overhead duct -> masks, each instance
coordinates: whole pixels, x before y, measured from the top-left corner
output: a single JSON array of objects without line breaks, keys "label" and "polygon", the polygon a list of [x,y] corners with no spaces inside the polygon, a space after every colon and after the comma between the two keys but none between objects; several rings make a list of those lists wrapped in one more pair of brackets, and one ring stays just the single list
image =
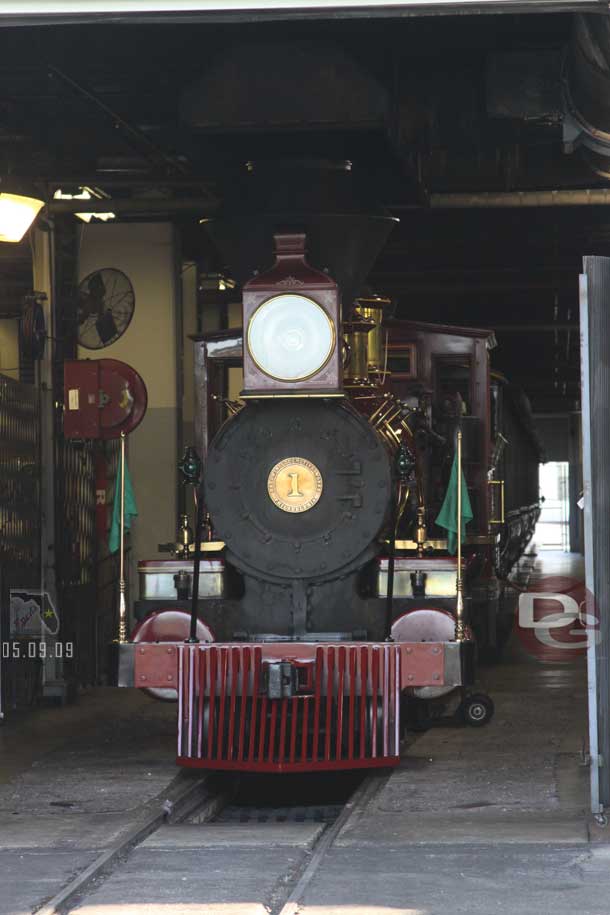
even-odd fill
[{"label": "overhead duct", "polygon": [[226,261],[227,268],[241,285],[257,272],[273,265],[273,235],[279,231],[305,231],[307,238],[307,262],[319,269],[326,269],[339,285],[344,306],[349,306],[360,292],[366,278],[397,219],[389,215],[374,199],[368,188],[357,180],[348,161],[334,162],[315,160],[285,160],[250,164],[226,193],[219,216],[204,220],[204,226]]},{"label": "overhead duct", "polygon": [[280,41],[260,35],[245,40],[229,42],[207,58],[203,74],[182,93],[181,118],[194,129],[208,134],[264,132],[284,133],[302,129],[329,131],[343,130],[364,131],[384,128],[391,109],[389,90],[338,43],[320,39],[284,38]]},{"label": "overhead duct", "polygon": [[610,19],[608,15],[580,14],[575,17],[573,40],[567,56],[564,84],[564,99],[566,111],[563,127],[565,149],[570,152],[579,147],[593,170],[602,177],[610,178]]},{"label": "overhead duct", "polygon": [[604,178],[610,178],[610,16],[606,13],[575,14],[571,38],[566,47],[490,52],[487,66],[486,105],[488,116],[495,119],[519,120],[552,126],[562,122],[564,151],[570,154],[578,150],[594,172]]},{"label": "overhead duct", "polygon": [[532,191],[453,193],[432,193],[429,198],[429,206],[434,209],[486,209],[560,207],[571,206],[610,206],[610,188],[591,188],[589,189],[560,189],[541,191]]}]

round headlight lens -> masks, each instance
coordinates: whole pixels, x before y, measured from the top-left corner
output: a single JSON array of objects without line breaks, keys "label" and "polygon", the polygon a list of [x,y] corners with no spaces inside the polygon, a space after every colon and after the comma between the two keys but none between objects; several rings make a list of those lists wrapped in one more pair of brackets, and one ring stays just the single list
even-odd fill
[{"label": "round headlight lens", "polygon": [[333,350],[335,339],[333,324],[323,308],[311,299],[294,294],[282,294],[267,300],[256,309],[249,322],[247,341],[249,352],[256,365],[269,376],[279,380],[292,382],[306,379],[320,370],[328,360]]}]

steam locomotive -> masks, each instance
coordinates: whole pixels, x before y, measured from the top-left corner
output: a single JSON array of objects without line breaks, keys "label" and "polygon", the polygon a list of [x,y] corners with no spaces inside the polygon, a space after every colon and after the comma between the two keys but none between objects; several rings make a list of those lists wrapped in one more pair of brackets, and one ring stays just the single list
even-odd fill
[{"label": "steam locomotive", "polygon": [[[499,611],[489,605],[506,539],[518,555],[535,521],[537,490],[525,507],[519,505],[519,546],[511,540],[510,525],[493,515],[501,438],[496,430],[495,464],[491,463],[489,348],[494,336],[487,331],[387,320],[382,299],[355,295],[394,221],[383,213],[338,212],[310,196],[299,210],[299,230],[276,228],[296,221],[265,195],[265,204],[241,193],[239,218],[218,219],[211,228],[243,283],[243,329],[202,334],[194,339],[197,453],[204,459],[200,485],[196,460],[186,460],[183,473],[196,485],[197,521],[194,535],[185,516],[172,559],[140,562],[140,598],[133,607],[138,621],[129,641],[119,645],[119,685],[143,687],[159,698],[178,699],[178,763],[192,767],[283,772],[393,765],[398,763],[405,702],[431,702],[453,693],[458,697],[460,716],[473,725],[486,723],[494,709],[490,699],[469,691],[474,681],[475,634],[462,615],[460,582],[466,581],[466,605],[482,604],[482,613],[470,612],[471,623],[484,639],[486,622]],[[448,482],[457,434],[464,443],[464,473],[477,520],[464,543],[464,563],[460,568],[435,520]],[[227,369],[238,366],[243,370],[243,389],[237,402],[226,397]],[[257,273],[269,260],[272,237],[275,264]],[[502,381],[497,380],[496,406],[499,411]]]}]

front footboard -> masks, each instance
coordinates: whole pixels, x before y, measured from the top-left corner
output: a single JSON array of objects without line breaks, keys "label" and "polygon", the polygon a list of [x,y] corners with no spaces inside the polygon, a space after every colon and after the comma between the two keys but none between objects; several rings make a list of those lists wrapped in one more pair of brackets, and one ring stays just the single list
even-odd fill
[{"label": "front footboard", "polygon": [[464,643],[247,643],[157,643],[119,645],[119,686],[176,690],[178,703],[178,761],[181,765],[204,768],[283,772],[396,765],[400,754],[400,702],[402,693],[410,688],[459,686],[463,683]]}]

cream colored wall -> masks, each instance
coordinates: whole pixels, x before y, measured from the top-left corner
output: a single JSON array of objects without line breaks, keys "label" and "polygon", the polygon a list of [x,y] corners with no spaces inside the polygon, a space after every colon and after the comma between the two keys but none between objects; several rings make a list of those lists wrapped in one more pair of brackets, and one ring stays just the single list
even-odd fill
[{"label": "cream colored wall", "polygon": [[238,300],[237,302],[229,303],[227,311],[228,322],[229,328],[241,327],[242,323],[242,303]]},{"label": "cream colored wall", "polygon": [[80,247],[79,272],[80,279],[98,268],[111,267],[124,271],[130,279],[135,291],[135,309],[131,324],[120,340],[100,351],[79,349],[78,358],[116,358],[129,364],[140,373],[148,390],[148,410],[141,424],[129,437],[129,464],[139,515],[132,528],[132,598],[136,581],[134,565],[139,560],[158,556],[157,543],[174,540],[177,518],[176,489],[176,439],[177,417],[176,390],[176,306],[174,228],[166,223],[148,224],[99,224],[85,226]]},{"label": "cream colored wall", "polygon": [[17,380],[19,376],[19,332],[17,319],[0,319],[0,373]]},{"label": "cream colored wall", "polygon": [[79,260],[79,275],[81,279],[94,270],[105,267],[123,270],[131,280],[135,294],[135,310],[130,326],[119,340],[102,351],[80,349],[79,358],[115,358],[127,362],[143,375],[147,387],[149,408],[176,407],[175,307],[174,234],[171,224],[153,223],[149,224],[104,224],[84,225]]}]

